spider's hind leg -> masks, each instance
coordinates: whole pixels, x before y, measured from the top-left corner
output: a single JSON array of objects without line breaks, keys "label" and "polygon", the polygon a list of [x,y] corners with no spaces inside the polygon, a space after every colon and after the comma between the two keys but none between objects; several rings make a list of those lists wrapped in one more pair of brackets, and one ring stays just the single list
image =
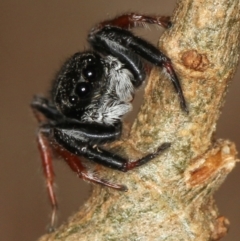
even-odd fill
[{"label": "spider's hind leg", "polygon": [[129,13],[125,14],[118,16],[115,18],[101,22],[98,26],[97,24],[97,28],[102,28],[102,27],[110,25],[110,26],[114,26],[126,29],[131,29],[135,27],[144,27],[146,23],[147,24],[155,24],[165,28],[167,28],[171,27],[170,17],[166,16],[145,15],[142,14],[132,13]]},{"label": "spider's hind leg", "polygon": [[43,172],[45,177],[48,194],[52,208],[51,221],[49,232],[53,231],[55,227],[56,221],[56,216],[58,206],[56,197],[54,189],[54,174],[52,160],[53,159],[52,154],[52,149],[48,140],[48,137],[44,135],[45,128],[40,128],[37,139],[39,152],[40,152],[42,163]]},{"label": "spider's hind leg", "polygon": [[105,179],[100,178],[98,177],[93,173],[89,171],[83,166],[79,157],[80,156],[75,155],[58,145],[56,145],[55,148],[56,152],[64,159],[72,170],[73,171],[76,173],[77,173],[78,177],[86,181],[92,182],[94,183],[101,184],[108,187],[122,191],[127,191],[127,187],[123,185],[119,184],[115,184],[110,182]]}]

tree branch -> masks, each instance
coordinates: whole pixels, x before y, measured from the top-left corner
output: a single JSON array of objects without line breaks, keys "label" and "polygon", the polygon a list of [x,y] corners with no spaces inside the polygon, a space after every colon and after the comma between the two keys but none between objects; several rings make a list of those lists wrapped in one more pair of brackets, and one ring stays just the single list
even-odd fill
[{"label": "tree branch", "polygon": [[160,48],[171,58],[183,86],[183,90],[189,106],[190,114],[186,114],[179,108],[179,100],[168,78],[158,69],[153,70],[146,86],[143,105],[132,127],[129,136],[127,130],[122,140],[111,145],[111,149],[133,159],[140,157],[145,153],[154,151],[162,142],[172,142],[172,147],[160,156],[144,166],[128,173],[122,173],[103,168],[99,175],[103,176],[118,183],[124,183],[130,190],[125,193],[99,186],[94,186],[91,196],[79,212],[72,217],[67,224],[62,225],[56,232],[44,236],[39,240],[65,240],[69,241],[80,240],[170,240],[218,240],[227,232],[228,220],[219,215],[212,196],[238,161],[236,157],[237,152],[233,143],[226,140],[214,140],[214,133],[226,92],[237,66],[239,57],[240,27],[239,15],[240,11],[240,0],[180,0],[172,17],[173,27],[165,32],[159,42]]}]

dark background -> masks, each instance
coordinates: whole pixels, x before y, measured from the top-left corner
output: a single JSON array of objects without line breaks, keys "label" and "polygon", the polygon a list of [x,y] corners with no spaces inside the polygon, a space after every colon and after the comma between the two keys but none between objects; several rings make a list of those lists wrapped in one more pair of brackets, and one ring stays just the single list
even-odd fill
[{"label": "dark background", "polygon": [[[49,221],[50,208],[48,204],[42,175],[39,155],[35,143],[37,125],[28,106],[34,93],[46,93],[55,73],[65,58],[76,52],[87,48],[86,38],[88,30],[97,22],[124,12],[133,11],[144,13],[153,13],[165,15],[171,15],[174,8],[175,0],[167,1],[162,0],[132,1],[127,0],[115,1],[110,0],[84,1],[73,0],[69,1],[51,0],[32,1],[2,0],[0,4],[0,73],[1,77],[0,84],[0,112],[1,116],[0,129],[0,239],[6,241],[28,241],[35,240],[45,232],[45,228]],[[61,213],[59,223],[63,222],[70,215],[77,210],[79,206],[87,198],[90,188],[73,174],[63,162],[57,161],[55,165],[57,176],[57,187]],[[221,214],[227,216],[231,222],[230,234],[223,241],[238,241],[240,236],[240,190],[239,186],[240,170],[239,165],[231,174],[216,195],[217,201]],[[240,96],[240,83],[239,78],[240,72],[238,71],[227,95],[227,101],[218,125],[217,136],[235,141],[240,150],[240,114],[239,110]],[[142,37],[147,37],[152,33],[146,30],[142,33]],[[160,32],[154,31],[159,36]]]}]

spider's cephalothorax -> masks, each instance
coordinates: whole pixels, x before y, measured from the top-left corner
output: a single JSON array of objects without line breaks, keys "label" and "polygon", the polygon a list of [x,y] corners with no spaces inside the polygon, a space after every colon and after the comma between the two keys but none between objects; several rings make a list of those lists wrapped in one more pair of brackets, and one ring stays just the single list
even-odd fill
[{"label": "spider's cephalothorax", "polygon": [[66,61],[55,79],[49,100],[39,96],[34,97],[31,105],[36,117],[40,124],[38,135],[38,144],[41,155],[45,177],[47,182],[47,188],[53,209],[52,218],[52,226],[54,222],[57,203],[53,187],[52,150],[60,155],[68,164],[73,171],[77,173],[79,177],[92,182],[99,183],[120,190],[126,190],[125,185],[114,184],[98,177],[84,167],[79,158],[82,156],[90,160],[107,167],[125,172],[141,165],[151,160],[161,152],[169,147],[169,143],[162,144],[156,151],[134,161],[130,161],[116,154],[103,149],[100,145],[116,140],[121,137],[122,127],[121,117],[132,109],[131,103],[134,96],[134,89],[142,84],[146,77],[145,62],[164,68],[169,76],[179,97],[181,108],[187,112],[186,104],[179,81],[173,69],[170,59],[148,42],[132,34],[129,30],[137,26],[143,26],[147,23],[167,27],[171,25],[168,17],[147,16],[131,13],[101,23],[91,30],[88,39],[93,50],[75,54]]},{"label": "spider's cephalothorax", "polygon": [[81,122],[96,123],[108,125],[112,125],[120,119],[123,115],[131,110],[131,102],[133,98],[134,88],[134,78],[131,72],[116,58],[112,56],[106,56],[101,58],[99,54],[92,52],[88,52],[84,53],[77,53],[68,60],[64,65],[57,78],[52,91],[53,101],[58,111],[66,117],[75,119]]}]

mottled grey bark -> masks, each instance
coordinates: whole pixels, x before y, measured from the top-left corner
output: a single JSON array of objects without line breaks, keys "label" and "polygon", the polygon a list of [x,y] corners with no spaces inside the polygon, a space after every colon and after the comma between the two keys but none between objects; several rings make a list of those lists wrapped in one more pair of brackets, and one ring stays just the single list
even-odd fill
[{"label": "mottled grey bark", "polygon": [[159,46],[172,60],[175,69],[182,83],[185,96],[189,106],[189,114],[184,113],[179,106],[179,100],[170,82],[158,68],[153,70],[145,90],[143,105],[129,133],[127,129],[122,141],[115,142],[111,147],[115,151],[134,159],[154,150],[163,142],[171,142],[173,146],[162,155],[142,167],[127,173],[122,173],[102,168],[100,175],[104,176],[113,181],[126,184],[130,191],[124,193],[99,186],[94,186],[91,196],[84,206],[72,218],[53,233],[42,237],[40,241],[49,240],[80,241],[119,240],[156,240],[160,241],[193,240],[203,241],[220,239],[227,232],[228,220],[219,215],[213,199],[214,192],[222,183],[237,161],[235,145],[228,140],[216,140],[213,135],[216,130],[216,123],[220,114],[226,92],[237,66],[239,57],[240,7],[240,0],[180,0],[172,17],[173,27],[165,32],[159,41]]}]

